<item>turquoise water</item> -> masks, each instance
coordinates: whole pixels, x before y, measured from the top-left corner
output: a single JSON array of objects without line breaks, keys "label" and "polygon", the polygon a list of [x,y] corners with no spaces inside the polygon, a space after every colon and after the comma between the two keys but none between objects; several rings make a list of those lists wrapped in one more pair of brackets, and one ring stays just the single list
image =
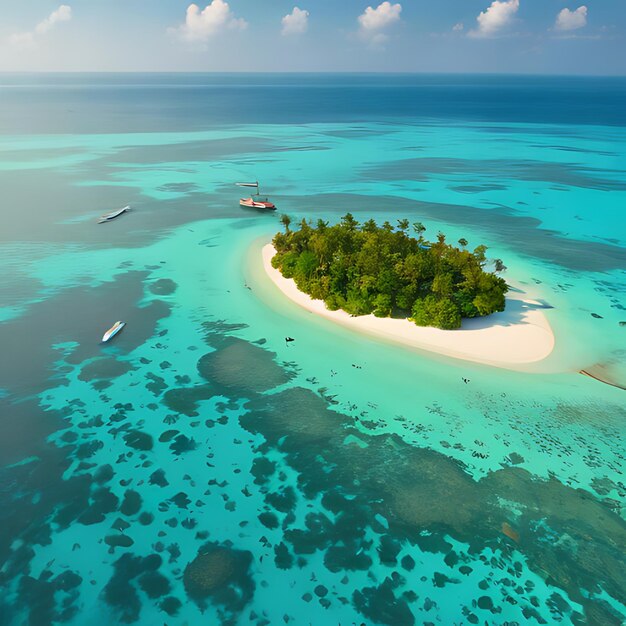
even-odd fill
[{"label": "turquoise water", "polygon": [[[626,618],[624,391],[577,373],[601,363],[619,383],[625,380],[624,304],[626,127],[572,119],[476,119],[460,107],[454,120],[367,112],[356,119],[265,120],[259,124],[248,116],[217,123],[198,114],[192,130],[176,119],[157,132],[141,132],[134,122],[96,129],[51,122],[47,132],[6,134],[0,138],[0,177],[4,190],[0,296],[2,465],[0,624],[164,623],[251,624],[621,624]],[[528,296],[542,301],[557,338],[555,352],[533,371],[508,371],[387,345],[322,320],[281,299],[260,268],[260,248],[279,227],[278,217],[240,210],[235,180],[259,179],[280,210],[298,218],[335,220],[349,209],[358,218],[423,220],[432,237],[440,228],[451,238],[486,244]],[[130,202],[133,211],[108,225],[95,225],[98,214]],[[118,318],[129,324],[110,346],[97,343],[103,332]]]}]

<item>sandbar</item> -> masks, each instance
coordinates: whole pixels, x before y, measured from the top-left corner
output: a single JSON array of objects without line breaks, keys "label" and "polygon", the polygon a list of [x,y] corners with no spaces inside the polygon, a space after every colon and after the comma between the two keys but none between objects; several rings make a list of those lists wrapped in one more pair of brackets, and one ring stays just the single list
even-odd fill
[{"label": "sandbar", "polygon": [[463,320],[462,327],[456,330],[445,330],[429,327],[419,327],[407,319],[379,318],[373,315],[353,316],[341,310],[329,311],[322,300],[315,300],[298,289],[294,280],[286,278],[270,264],[276,251],[272,244],[266,244],[262,250],[263,269],[276,287],[290,300],[310,312],[357,331],[410,347],[442,354],[451,357],[512,369],[544,360],[552,353],[555,343],[554,333],[538,301],[523,298],[523,294],[511,293],[507,296],[506,311],[484,317]]}]

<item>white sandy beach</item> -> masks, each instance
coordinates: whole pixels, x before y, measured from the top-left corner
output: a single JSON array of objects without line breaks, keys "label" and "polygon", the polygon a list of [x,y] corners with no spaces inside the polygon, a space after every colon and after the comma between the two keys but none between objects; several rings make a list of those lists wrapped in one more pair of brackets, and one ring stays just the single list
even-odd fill
[{"label": "white sandy beach", "polygon": [[271,260],[276,251],[269,243],[262,248],[263,265],[266,273],[282,293],[304,309],[355,330],[408,346],[453,357],[511,369],[540,361],[549,356],[555,346],[555,338],[549,323],[543,312],[535,307],[539,304],[514,293],[508,295],[506,312],[493,314],[487,317],[463,321],[462,329],[455,330],[442,330],[430,327],[419,327],[405,319],[378,318],[373,315],[354,317],[343,311],[329,311],[322,300],[314,300],[308,295],[298,290],[294,280],[284,278],[280,272],[271,266]]}]

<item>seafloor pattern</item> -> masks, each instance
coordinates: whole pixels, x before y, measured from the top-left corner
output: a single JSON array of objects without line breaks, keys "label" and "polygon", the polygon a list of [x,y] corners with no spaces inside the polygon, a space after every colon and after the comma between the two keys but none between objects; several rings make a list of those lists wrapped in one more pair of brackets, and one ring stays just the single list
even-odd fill
[{"label": "seafloor pattern", "polygon": [[[7,201],[21,207],[2,229],[1,392],[0,624],[172,623],[243,624],[561,624],[620,625],[626,619],[625,422],[623,391],[581,376],[566,364],[614,364],[623,362],[623,236],[624,134],[621,128],[480,124],[418,126],[384,123],[242,126],[206,132],[6,137],[0,142],[0,176]],[[279,228],[276,217],[239,212],[232,181],[249,176],[269,182],[281,209],[297,217],[335,219],[345,211],[392,220],[406,216],[424,221],[430,231],[487,243],[529,294],[545,302],[559,345],[541,374],[509,372],[404,350],[359,337],[277,300],[258,269],[258,242]],[[131,202],[134,210],[114,223],[97,227],[92,218],[110,207]],[[117,318],[129,324],[110,346],[98,345],[101,333]]]}]

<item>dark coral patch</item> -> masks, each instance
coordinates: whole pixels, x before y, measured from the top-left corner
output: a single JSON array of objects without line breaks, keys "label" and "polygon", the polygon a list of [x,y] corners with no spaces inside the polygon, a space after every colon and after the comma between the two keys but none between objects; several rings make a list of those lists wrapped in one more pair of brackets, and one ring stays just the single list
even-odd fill
[{"label": "dark coral patch", "polygon": [[163,296],[171,295],[177,290],[177,285],[172,279],[162,278],[150,283],[149,285],[149,289],[153,294]]},{"label": "dark coral patch", "polygon": [[170,485],[166,478],[164,470],[159,469],[154,471],[151,475],[149,479],[149,483],[163,487]]},{"label": "dark coral patch", "polygon": [[90,525],[102,522],[107,514],[116,510],[118,505],[118,498],[107,488],[95,489],[91,496],[89,506],[80,517],[78,521],[83,524]]},{"label": "dark coral patch", "polygon": [[121,513],[127,516],[132,516],[138,513],[141,507],[142,499],[138,492],[131,490],[127,490],[124,495],[124,499],[120,508]]},{"label": "dark coral patch", "polygon": [[367,570],[372,566],[372,560],[363,549],[352,542],[347,545],[331,545],[326,551],[324,557],[324,563],[328,570],[335,573],[348,571]]},{"label": "dark coral patch", "polygon": [[134,543],[131,537],[123,534],[113,535],[106,536],[104,540],[106,544],[112,547],[122,547],[126,548],[131,547]]},{"label": "dark coral patch", "polygon": [[251,472],[255,479],[255,484],[262,484],[266,483],[271,475],[275,472],[276,464],[265,457],[257,457],[253,462]]},{"label": "dark coral patch", "polygon": [[274,547],[275,558],[275,563],[277,568],[285,570],[293,567],[294,559],[285,543],[281,542]]},{"label": "dark coral patch", "polygon": [[101,357],[86,364],[82,369],[78,377],[81,381],[111,380],[120,376],[133,369],[131,365],[125,361],[121,361],[112,357]]},{"label": "dark coral patch", "polygon": [[149,381],[146,385],[146,389],[147,389],[156,396],[160,395],[167,387],[165,379],[153,373],[148,373],[145,377]]},{"label": "dark coral patch", "polygon": [[123,435],[125,443],[131,448],[143,451],[150,451],[153,447],[153,439],[151,435],[138,430],[131,430]]},{"label": "dark coral patch", "polygon": [[76,448],[75,453],[76,458],[80,460],[84,460],[89,458],[95,454],[99,450],[104,446],[103,442],[99,440],[92,440],[92,441],[81,444]]},{"label": "dark coral patch", "polygon": [[67,570],[56,577],[53,581],[57,590],[68,592],[73,589],[79,586],[82,582],[83,578],[76,573],[70,570]]},{"label": "dark coral patch", "polygon": [[[240,418],[242,425],[252,432],[261,432],[272,444],[281,440],[280,446],[286,450],[299,450],[304,447],[325,444],[342,435],[342,427],[346,422],[352,423],[352,419],[327,409],[327,403],[308,389],[300,388],[291,388],[280,393],[254,400],[249,403],[250,412]],[[261,411],[263,416],[262,421],[258,412]],[[344,432],[341,442],[347,433]],[[284,427],[289,422],[288,428]]]},{"label": "dark coral patch", "polygon": [[18,591],[20,602],[27,611],[29,624],[50,624],[65,621],[71,617],[76,611],[75,607],[67,611],[66,615],[57,609],[55,598],[55,585],[45,578],[45,574],[38,579],[28,576],[23,576],[20,581]]},{"label": "dark coral patch", "polygon": [[247,551],[241,551],[225,546],[213,543],[207,543],[199,552],[198,556],[186,566],[183,579],[184,585],[188,595],[202,607],[208,600],[222,606],[233,614],[239,613],[252,598],[255,586],[249,570],[252,562],[252,554]]},{"label": "dark coral patch", "polygon": [[381,563],[391,566],[397,565],[397,557],[400,551],[401,547],[400,543],[392,537],[388,535],[386,535],[381,538],[378,550],[379,559]]},{"label": "dark coral patch", "polygon": [[180,492],[171,498],[170,497],[170,501],[174,504],[179,508],[183,509],[187,509],[191,501],[185,492]]},{"label": "dark coral patch", "polygon": [[172,616],[176,616],[182,606],[181,602],[178,598],[171,596],[166,597],[160,602],[159,606],[167,615]]},{"label": "dark coral patch", "polygon": [[[288,512],[283,522],[283,538],[290,552],[303,556],[324,549],[324,562],[331,572],[368,567],[370,558],[363,548],[362,529],[369,527],[386,536],[378,549],[382,562],[396,564],[406,540],[426,552],[441,553],[452,568],[459,560],[448,537],[468,543],[470,552],[490,546],[505,547],[512,543],[525,554],[527,565],[566,592],[573,602],[583,605],[587,623],[620,623],[607,617],[611,609],[596,595],[602,588],[614,598],[626,597],[626,523],[606,504],[587,491],[574,489],[554,479],[540,480],[521,467],[508,465],[476,481],[462,463],[435,451],[410,445],[394,434],[369,435],[366,447],[347,443],[349,434],[356,434],[353,418],[330,409],[326,401],[305,389],[289,389],[283,392],[251,398],[239,423],[250,432],[261,435],[265,441],[258,450],[262,455],[276,447],[283,453],[289,465],[298,473],[298,495],[314,499],[323,493],[322,504],[335,514],[330,523],[320,516],[307,516],[306,527],[291,527],[296,518],[290,518],[289,506],[282,506],[280,492],[266,495],[266,503]],[[410,623],[408,607],[389,586],[394,580],[389,583],[359,591],[353,599],[360,611],[372,620],[387,623]],[[275,468],[261,459],[254,472],[263,483]],[[459,581],[437,573],[435,584],[448,586]],[[400,563],[406,572],[415,567],[414,560],[405,555]],[[559,408],[555,419],[572,419],[572,412]],[[595,614],[602,615],[604,622],[591,619]],[[515,515],[514,533],[508,530]],[[387,529],[378,521],[384,517]],[[509,462],[521,460],[511,455]]]},{"label": "dark coral patch", "polygon": [[368,587],[354,592],[353,599],[356,608],[364,615],[376,623],[392,626],[412,626],[415,622],[415,618],[407,603],[402,599],[395,596],[391,579],[387,578],[379,587]]},{"label": "dark coral patch", "polygon": [[176,413],[185,415],[189,417],[194,417],[198,416],[198,402],[209,399],[215,394],[209,385],[199,385],[194,387],[185,387],[169,389],[163,396],[162,402],[167,408]]},{"label": "dark coral patch", "polygon": [[168,442],[180,432],[180,431],[173,429],[165,431],[159,436],[159,442]]},{"label": "dark coral patch", "polygon": [[124,623],[131,623],[139,620],[141,609],[141,599],[133,582],[138,577],[147,573],[156,572],[162,563],[161,557],[157,555],[150,555],[146,557],[139,557],[132,554],[126,553],[113,563],[114,573],[106,585],[103,593],[105,601],[119,612],[120,621]]},{"label": "dark coral patch", "polygon": [[258,517],[261,524],[267,528],[272,529],[278,528],[279,524],[278,517],[277,519],[276,515],[270,512],[262,512]]},{"label": "dark coral patch", "polygon": [[194,439],[181,434],[176,437],[169,447],[175,455],[180,455],[187,452],[191,451],[195,449],[197,444]]},{"label": "dark coral patch", "polygon": [[93,476],[96,483],[103,484],[110,481],[113,478],[114,474],[112,466],[108,464],[101,466],[95,471]]},{"label": "dark coral patch", "polygon": [[292,486],[288,486],[282,490],[268,494],[265,499],[267,503],[275,509],[281,512],[286,513],[293,510],[296,504],[296,493]]},{"label": "dark coral patch", "polygon": [[251,393],[262,392],[289,382],[291,376],[274,361],[275,355],[246,341],[231,337],[227,337],[220,341],[215,351],[204,355],[198,362],[198,369],[201,376],[211,383],[221,392],[225,395],[231,394],[235,397],[247,396]]},{"label": "dark coral patch", "polygon": [[120,532],[123,532],[130,527],[130,523],[125,520],[121,518],[117,518],[112,525],[111,528]]},{"label": "dark coral patch", "polygon": [[139,516],[138,520],[141,525],[146,526],[150,525],[154,520],[154,515],[148,512],[143,511]]},{"label": "dark coral patch", "polygon": [[141,575],[138,580],[140,586],[149,598],[159,598],[169,593],[172,588],[168,579],[157,571],[148,571]]}]

